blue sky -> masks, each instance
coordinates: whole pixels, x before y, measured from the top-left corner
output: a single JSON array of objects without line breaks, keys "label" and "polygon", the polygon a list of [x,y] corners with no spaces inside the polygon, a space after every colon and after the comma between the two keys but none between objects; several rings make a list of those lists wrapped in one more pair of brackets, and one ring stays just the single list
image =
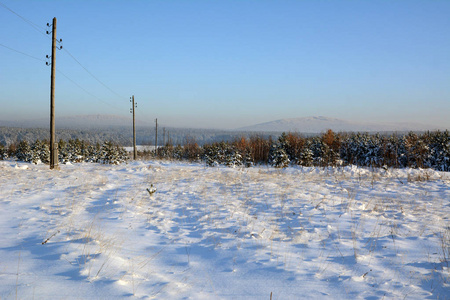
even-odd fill
[{"label": "blue sky", "polygon": [[[2,25],[0,32],[0,118],[7,120],[30,118],[47,118],[49,114],[50,68],[45,65],[45,56],[51,54],[51,39],[44,35],[46,24],[57,17],[57,37],[63,39],[64,50],[56,52],[56,114],[60,116],[86,114],[113,114],[129,117],[129,96],[134,95],[138,103],[137,117],[152,123],[156,117],[163,126],[222,128],[235,128],[278,119],[320,115],[356,121],[390,122],[419,122],[450,128],[450,1],[225,1],[24,1],[0,0],[0,18]],[[39,31],[10,11],[5,6],[39,27]],[[80,66],[69,53],[107,87],[101,84]]]}]

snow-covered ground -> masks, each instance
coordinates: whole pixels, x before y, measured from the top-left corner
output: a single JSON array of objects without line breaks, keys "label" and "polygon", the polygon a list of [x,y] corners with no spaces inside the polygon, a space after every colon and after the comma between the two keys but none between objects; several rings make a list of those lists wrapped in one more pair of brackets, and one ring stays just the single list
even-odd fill
[{"label": "snow-covered ground", "polygon": [[93,164],[62,165],[59,171],[51,170],[45,165],[0,161],[0,299],[271,299],[319,299],[450,299],[449,254],[450,226],[450,173],[419,170],[375,170],[353,167],[337,169],[309,168],[289,168],[282,170],[257,166],[250,169],[206,168],[202,165],[173,162],[134,162],[117,166]]}]

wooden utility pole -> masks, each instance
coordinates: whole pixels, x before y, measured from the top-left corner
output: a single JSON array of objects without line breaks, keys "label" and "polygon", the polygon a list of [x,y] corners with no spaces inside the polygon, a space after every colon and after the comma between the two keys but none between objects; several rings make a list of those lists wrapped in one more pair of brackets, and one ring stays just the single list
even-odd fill
[{"label": "wooden utility pole", "polygon": [[[56,25],[57,21],[56,18],[53,18],[52,27],[52,44],[51,67],[51,78],[50,109],[50,169],[59,169],[58,162],[58,152],[56,140],[55,129],[55,98],[54,100],[55,92],[55,64],[56,42],[57,42],[56,37]],[[47,26],[51,26],[48,23]],[[49,34],[48,30],[46,34]]]},{"label": "wooden utility pole", "polygon": [[132,107],[130,111],[132,113],[133,117],[133,159],[136,160],[137,158],[136,140],[135,120],[135,107],[137,107],[137,102],[135,105],[134,99],[134,95],[130,98],[130,102],[132,102]]},{"label": "wooden utility pole", "polygon": [[163,129],[163,146],[166,146],[166,142],[165,135],[166,137],[165,132],[165,126]]},{"label": "wooden utility pole", "polygon": [[155,133],[155,151],[156,155],[157,153],[158,148],[157,150],[158,141],[157,143],[158,137],[158,126],[157,117],[155,120],[156,124]]}]

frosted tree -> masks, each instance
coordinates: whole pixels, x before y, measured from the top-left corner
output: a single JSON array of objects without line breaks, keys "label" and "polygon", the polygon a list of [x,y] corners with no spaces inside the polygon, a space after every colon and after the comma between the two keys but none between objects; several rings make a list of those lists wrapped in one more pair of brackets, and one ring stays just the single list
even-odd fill
[{"label": "frosted tree", "polygon": [[58,158],[60,163],[65,163],[69,161],[69,155],[67,147],[67,143],[64,140],[60,139],[58,143]]},{"label": "frosted tree", "polygon": [[217,145],[215,144],[211,144],[213,145],[208,145],[204,147],[204,158],[207,166],[214,167],[219,165],[218,158],[218,154],[219,150]]},{"label": "frosted tree", "polygon": [[276,168],[285,168],[289,166],[290,161],[288,156],[284,149],[281,148],[276,145],[273,145],[269,154],[269,164]]},{"label": "frosted tree", "polygon": [[5,146],[1,143],[0,144],[0,160],[3,160],[8,158],[7,150]]},{"label": "frosted tree", "polygon": [[310,147],[305,147],[301,153],[300,152],[299,164],[303,166],[309,167],[313,165],[313,161],[314,161],[313,157],[313,153],[311,149],[308,148]]},{"label": "frosted tree", "polygon": [[104,142],[101,148],[99,157],[97,158],[100,163],[108,164],[115,160],[115,150],[112,143],[110,142]]},{"label": "frosted tree", "polygon": [[32,154],[30,146],[26,140],[24,140],[20,142],[17,148],[15,156],[16,156],[17,160],[26,162],[30,162],[32,158]]},{"label": "frosted tree", "polygon": [[125,161],[126,159],[126,152],[117,145],[116,145],[110,141],[106,141],[108,142],[104,142],[100,150],[100,154],[97,158],[98,162],[105,164],[119,164]]},{"label": "frosted tree", "polygon": [[224,160],[225,158],[224,164],[229,167],[234,167],[241,166],[243,163],[241,154],[233,147],[228,146],[228,147],[225,152],[225,155]]},{"label": "frosted tree", "polygon": [[247,149],[244,154],[243,157],[243,162],[244,166],[248,168],[253,166],[254,164],[253,157],[252,159],[251,151],[248,149]]},{"label": "frosted tree", "polygon": [[31,146],[30,148],[31,154],[31,162],[36,164],[41,162],[44,163],[49,163],[50,159],[50,153],[49,148],[47,143],[43,141],[36,140]]},{"label": "frosted tree", "polygon": [[430,153],[429,158],[429,165],[433,168],[440,171],[450,171],[450,134],[448,130],[442,132],[438,131],[430,134],[429,141],[430,139],[429,146]]},{"label": "frosted tree", "polygon": [[80,141],[78,139],[74,140],[70,139],[67,144],[68,156],[68,160],[71,162],[79,162],[83,161],[83,158],[81,146],[82,146]]}]

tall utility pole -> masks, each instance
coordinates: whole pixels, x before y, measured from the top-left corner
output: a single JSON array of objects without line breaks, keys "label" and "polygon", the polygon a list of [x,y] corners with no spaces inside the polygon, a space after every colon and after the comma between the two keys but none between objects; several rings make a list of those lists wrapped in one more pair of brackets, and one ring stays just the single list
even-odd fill
[{"label": "tall utility pole", "polygon": [[[58,152],[55,133],[55,98],[54,100],[55,92],[55,57],[56,49],[62,49],[62,46],[58,47],[56,45],[57,40],[56,39],[56,26],[57,22],[56,18],[53,18],[52,25],[52,32],[47,31],[47,35],[48,34],[52,33],[52,44],[51,67],[51,78],[50,109],[50,169],[59,169],[58,162]],[[47,26],[50,27],[50,26],[47,22]],[[62,40],[58,41],[62,43]]]},{"label": "tall utility pole", "polygon": [[155,133],[155,152],[157,155],[158,150],[157,152],[158,149],[157,148],[158,141],[157,143],[158,137],[158,126],[157,117],[155,120],[156,124]]},{"label": "tall utility pole", "polygon": [[136,140],[135,120],[135,109],[137,106],[137,102],[135,105],[134,98],[134,94],[131,98],[130,96],[130,102],[132,102],[132,108],[130,109],[130,113],[132,113],[133,117],[133,159],[136,160],[137,158]]}]

